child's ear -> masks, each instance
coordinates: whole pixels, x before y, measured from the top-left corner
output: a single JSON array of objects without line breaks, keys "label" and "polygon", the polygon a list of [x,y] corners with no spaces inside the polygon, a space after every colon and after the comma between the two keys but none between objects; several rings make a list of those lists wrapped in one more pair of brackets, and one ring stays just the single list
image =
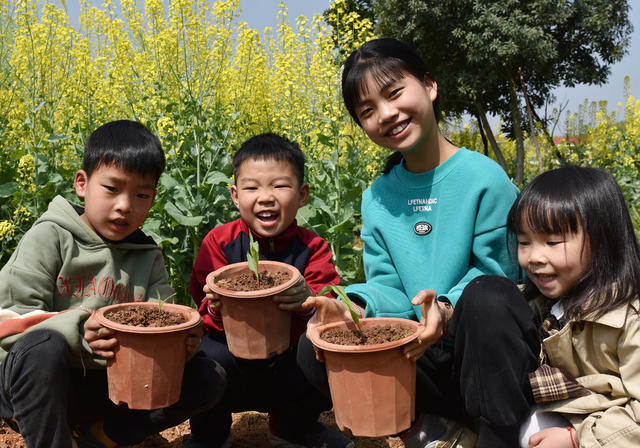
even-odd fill
[{"label": "child's ear", "polygon": [[299,207],[301,207],[305,205],[309,197],[310,191],[310,189],[309,184],[305,183],[303,184],[302,184],[299,190]]},{"label": "child's ear", "polygon": [[432,77],[427,74],[426,76],[425,74],[424,84],[427,91],[427,92],[430,96],[431,101],[433,102],[437,99],[438,93],[438,87],[437,83]]},{"label": "child's ear", "polygon": [[239,209],[238,194],[237,186],[234,184],[230,186],[230,192],[232,200],[235,206]]},{"label": "child's ear", "polygon": [[83,170],[78,170],[75,175],[74,181],[74,185],[77,196],[84,199],[86,191],[88,181],[88,177],[87,173]]}]

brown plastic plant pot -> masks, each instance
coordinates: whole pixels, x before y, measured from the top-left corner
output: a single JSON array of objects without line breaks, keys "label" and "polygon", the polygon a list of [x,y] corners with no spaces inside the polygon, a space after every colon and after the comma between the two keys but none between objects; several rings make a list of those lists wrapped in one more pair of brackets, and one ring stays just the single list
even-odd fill
[{"label": "brown plastic plant pot", "polygon": [[417,322],[405,319],[384,317],[360,319],[361,328],[391,324],[400,324],[411,327],[414,331],[411,335],[399,340],[380,344],[368,345],[340,345],[327,342],[320,338],[321,333],[332,328],[347,328],[346,322],[334,322],[307,329],[307,336],[316,347],[322,350],[330,387],[336,421],[341,430],[349,429],[354,436],[378,437],[394,435],[409,428],[415,416],[416,363],[405,358],[402,352],[402,347],[417,338],[422,329]]},{"label": "brown plastic plant pot", "polygon": [[268,271],[272,272],[279,271],[289,272],[291,278],[280,286],[254,291],[234,291],[219,287],[216,282],[222,278],[228,278],[246,272],[252,272],[249,268],[247,262],[234,263],[218,269],[207,276],[206,282],[210,289],[221,296],[222,307],[221,312],[225,335],[230,352],[237,357],[247,359],[265,359],[274,354],[279,354],[285,351],[290,345],[291,312],[281,310],[276,303],[272,300],[273,296],[289,288],[298,281],[300,274],[297,268],[291,265],[275,261],[264,260],[259,262],[259,272]]},{"label": "brown plastic plant pot", "polygon": [[134,307],[159,307],[155,302],[136,302],[105,306],[95,311],[94,316],[101,325],[116,331],[115,336],[119,343],[115,351],[115,357],[107,361],[107,370],[109,397],[116,405],[126,403],[130,409],[150,410],[168,407],[179,400],[186,356],[185,339],[189,330],[201,323],[198,311],[186,306],[166,303],[161,306],[163,310],[183,314],[185,323],[163,327],[140,327],[125,325],[110,320],[104,315],[112,310],[128,309]]}]

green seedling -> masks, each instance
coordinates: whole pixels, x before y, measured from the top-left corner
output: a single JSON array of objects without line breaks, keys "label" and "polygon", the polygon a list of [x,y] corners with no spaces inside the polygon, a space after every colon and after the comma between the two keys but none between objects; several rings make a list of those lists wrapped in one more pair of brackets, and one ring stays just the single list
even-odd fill
[{"label": "green seedling", "polygon": [[255,277],[258,284],[260,283],[260,279],[258,270],[259,258],[259,243],[256,241],[254,241],[251,233],[249,233],[250,249],[247,253],[247,260],[249,268],[253,271]]},{"label": "green seedling", "polygon": [[344,287],[337,285],[328,285],[321,290],[319,294],[322,295],[328,292],[332,292],[338,295],[342,303],[344,303],[348,310],[358,330],[362,331],[359,321],[359,317],[358,313],[354,311],[354,307],[353,304],[346,293]]},{"label": "green seedling", "polygon": [[158,299],[158,309],[161,314],[162,310],[162,307],[164,304],[165,303],[174,296],[176,295],[176,292],[173,293],[168,296],[163,300],[162,300],[160,295],[159,290],[156,290]]}]

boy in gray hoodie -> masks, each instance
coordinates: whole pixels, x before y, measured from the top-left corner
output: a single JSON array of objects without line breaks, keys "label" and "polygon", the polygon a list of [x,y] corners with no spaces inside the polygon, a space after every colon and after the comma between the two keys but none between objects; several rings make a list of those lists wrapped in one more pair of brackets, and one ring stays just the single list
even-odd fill
[{"label": "boy in gray hoodie", "polygon": [[[113,356],[118,343],[113,331],[101,326],[93,317],[92,312],[105,305],[122,302],[145,301],[158,295],[164,299],[173,293],[160,248],[139,229],[154,201],[157,182],[165,166],[165,156],[159,141],[147,128],[137,122],[121,120],[105,124],[92,133],[85,144],[83,169],[76,172],[74,184],[77,195],[84,200],[84,208],[58,196],[51,201],[47,210],[24,235],[10,259],[0,272],[0,416],[21,433],[28,447],[71,447],[74,440],[79,447],[106,447],[137,444],[147,436],[176,425],[189,418],[214,406],[222,395],[225,381],[223,368],[202,356],[192,357],[185,365],[180,401],[168,408],[149,411],[131,411],[125,406],[117,406],[108,400],[105,361]],[[199,344],[202,330],[199,325],[185,338],[186,353],[194,353]]]}]

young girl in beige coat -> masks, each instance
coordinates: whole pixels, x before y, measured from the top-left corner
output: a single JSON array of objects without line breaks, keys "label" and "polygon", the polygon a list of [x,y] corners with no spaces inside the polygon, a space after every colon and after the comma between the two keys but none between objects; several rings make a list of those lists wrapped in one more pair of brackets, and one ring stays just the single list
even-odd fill
[{"label": "young girl in beige coat", "polygon": [[538,405],[523,427],[521,446],[543,448],[640,447],[640,305],[638,295],[640,291],[640,259],[638,245],[630,217],[621,191],[613,177],[604,171],[590,168],[566,167],[541,174],[525,187],[511,209],[508,219],[508,230],[517,240],[517,260],[528,276],[525,292],[541,322],[542,351],[540,367],[529,375],[533,397]]}]

